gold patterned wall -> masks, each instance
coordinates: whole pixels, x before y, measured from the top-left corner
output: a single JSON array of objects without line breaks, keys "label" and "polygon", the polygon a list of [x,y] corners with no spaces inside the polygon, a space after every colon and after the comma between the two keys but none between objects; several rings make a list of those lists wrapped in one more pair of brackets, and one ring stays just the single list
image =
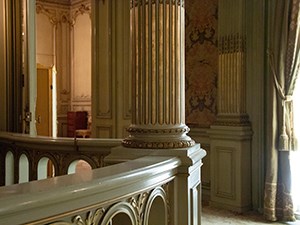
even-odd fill
[{"label": "gold patterned wall", "polygon": [[216,117],[217,89],[218,56],[217,35],[217,12],[218,0],[190,0],[185,2],[186,13],[185,18],[185,42],[186,66],[185,71],[186,87],[186,124],[192,127],[209,127],[214,122]]}]

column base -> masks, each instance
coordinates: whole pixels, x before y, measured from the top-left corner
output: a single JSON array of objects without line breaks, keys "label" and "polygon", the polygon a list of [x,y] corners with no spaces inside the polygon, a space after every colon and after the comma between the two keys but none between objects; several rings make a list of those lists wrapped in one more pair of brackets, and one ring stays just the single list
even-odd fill
[{"label": "column base", "polygon": [[127,130],[130,134],[129,137],[125,138],[121,144],[125,147],[131,148],[152,149],[163,149],[182,148],[186,148],[191,147],[195,145],[195,141],[190,138],[187,134],[190,129],[186,125],[178,126],[161,126],[158,128],[154,126],[149,128],[144,126],[131,125]]}]

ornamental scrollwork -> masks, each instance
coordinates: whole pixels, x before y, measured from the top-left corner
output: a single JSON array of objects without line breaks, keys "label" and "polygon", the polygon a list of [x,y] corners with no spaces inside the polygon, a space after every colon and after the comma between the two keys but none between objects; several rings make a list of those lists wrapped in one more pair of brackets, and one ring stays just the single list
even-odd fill
[{"label": "ornamental scrollwork", "polygon": [[60,221],[51,223],[48,225],[94,225],[98,224],[100,220],[104,214],[105,210],[104,208],[98,208],[94,213],[91,211],[88,212],[86,217],[84,220],[81,215],[73,216],[71,224],[70,222],[66,222]]},{"label": "ornamental scrollwork", "polygon": [[189,127],[185,126],[186,127],[171,129],[147,129],[131,127],[127,128],[127,131],[130,133],[149,134],[155,134],[153,133],[162,134],[175,134],[188,133],[190,131]]},{"label": "ornamental scrollwork", "polygon": [[184,0],[131,0],[130,3],[130,8],[136,7],[144,5],[153,4],[166,4],[177,5],[183,7],[184,7]]},{"label": "ornamental scrollwork", "polygon": [[246,48],[246,40],[244,36],[238,33],[237,34],[227,35],[223,36],[219,38],[219,54],[233,53],[240,52],[245,52]]},{"label": "ornamental scrollwork", "polygon": [[143,141],[139,141],[127,139],[125,139],[122,141],[122,145],[126,147],[136,148],[153,149],[161,149],[180,148],[184,148],[191,147],[195,145],[195,141],[193,140],[172,141],[160,142],[154,142],[148,141],[150,142]]},{"label": "ornamental scrollwork", "polygon": [[163,184],[162,187],[162,188],[165,192],[166,197],[165,199],[167,211],[167,216],[168,224],[172,224],[170,222],[171,220],[170,215],[171,209],[169,199],[170,199],[169,184],[170,183],[165,183],[167,184]]},{"label": "ornamental scrollwork", "polygon": [[88,4],[81,4],[80,7],[75,10],[72,16],[71,23],[70,22],[71,26],[74,26],[76,22],[76,20],[79,15],[82,15],[86,13],[90,15],[91,17],[91,6]]},{"label": "ornamental scrollwork", "polygon": [[149,193],[147,192],[145,192],[141,194],[137,197],[138,198],[132,197],[129,199],[129,202],[133,207],[137,216],[138,220],[138,224],[142,224],[143,221],[144,209],[146,201],[149,195]]},{"label": "ornamental scrollwork", "polygon": [[55,10],[47,9],[49,8],[43,7],[45,6],[39,3],[37,3],[36,6],[36,13],[39,14],[43,14],[47,16],[51,24],[55,25],[59,22],[56,16],[56,14]]}]

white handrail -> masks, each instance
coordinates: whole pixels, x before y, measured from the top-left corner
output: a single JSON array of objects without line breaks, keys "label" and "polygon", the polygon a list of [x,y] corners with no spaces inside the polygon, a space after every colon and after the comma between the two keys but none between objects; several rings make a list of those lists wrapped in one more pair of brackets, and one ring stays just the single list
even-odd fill
[{"label": "white handrail", "polygon": [[[56,138],[40,136],[34,136],[26,134],[22,134],[5,132],[0,132],[0,185],[15,183],[20,183],[21,173],[22,172],[22,177],[26,176],[28,180],[36,180],[38,177],[37,173],[39,170],[39,160],[43,158],[51,160],[55,172],[55,176],[64,175],[68,173],[68,169],[72,162],[79,160],[84,160],[89,163],[93,169],[105,166],[104,165],[104,157],[110,154],[112,148],[116,147],[121,145],[121,139],[76,138]],[[5,175],[6,161],[7,155],[10,155],[10,163],[11,171],[7,170]],[[25,169],[20,167],[21,163],[27,160],[28,168]],[[9,177],[10,183],[6,182],[6,177]]]},{"label": "white handrail", "polygon": [[148,156],[115,165],[71,175],[57,177],[49,179],[4,187],[0,187],[0,224],[39,224],[52,223],[58,221],[72,221],[78,215],[100,209],[107,211],[110,206],[118,202],[124,201],[128,203],[128,199],[142,193],[153,189],[167,183],[174,178],[177,172],[177,168],[182,163],[177,157],[162,157]]},{"label": "white handrail", "polygon": [[75,138],[59,137],[54,137],[38,136],[26,134],[6,132],[1,132],[0,130],[0,141],[3,142],[9,142],[17,144],[25,144],[27,145],[25,146],[38,145],[42,148],[48,148],[52,146],[57,149],[57,147],[65,147],[70,146],[68,147],[73,147],[75,141],[77,142],[77,146],[81,147],[85,147],[89,146],[91,148],[97,147],[98,149],[103,147],[107,148],[108,147],[115,147],[121,145],[122,139],[118,139],[90,138],[87,139],[83,138],[79,138],[73,139]]}]

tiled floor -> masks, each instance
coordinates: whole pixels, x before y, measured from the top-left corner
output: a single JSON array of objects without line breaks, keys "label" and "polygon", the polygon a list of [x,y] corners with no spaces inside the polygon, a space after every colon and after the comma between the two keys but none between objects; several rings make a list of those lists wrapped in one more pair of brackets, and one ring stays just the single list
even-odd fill
[{"label": "tiled floor", "polygon": [[235,213],[230,211],[217,209],[209,206],[204,206],[202,209],[202,221],[201,225],[258,225],[265,224],[280,225],[284,224],[293,225],[300,225],[300,221],[286,223],[272,222],[268,222],[264,219],[262,215],[256,212],[248,212],[244,214]]}]

